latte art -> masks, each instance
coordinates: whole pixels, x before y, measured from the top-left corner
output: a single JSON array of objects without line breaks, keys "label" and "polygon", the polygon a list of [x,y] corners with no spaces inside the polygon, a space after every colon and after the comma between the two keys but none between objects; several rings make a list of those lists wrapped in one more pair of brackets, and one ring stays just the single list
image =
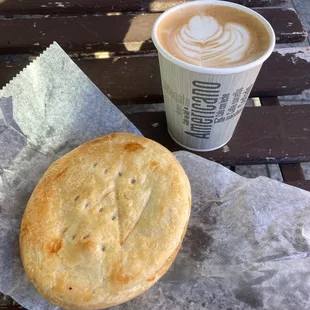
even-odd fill
[{"label": "latte art", "polygon": [[182,61],[193,65],[210,68],[227,68],[240,66],[254,61],[264,55],[270,44],[270,36],[268,31],[263,22],[247,12],[234,7],[226,6],[221,0],[216,4],[205,4],[202,2],[196,5],[185,5],[178,10],[174,10],[165,15],[158,26],[156,32],[159,43],[170,55]]},{"label": "latte art", "polygon": [[213,63],[221,63],[229,66],[243,59],[251,46],[251,37],[249,31],[242,25],[235,23],[226,23],[223,27],[213,16],[195,16],[190,19],[188,23],[177,30],[178,31],[175,35],[176,46],[187,58],[201,66],[212,66]]}]

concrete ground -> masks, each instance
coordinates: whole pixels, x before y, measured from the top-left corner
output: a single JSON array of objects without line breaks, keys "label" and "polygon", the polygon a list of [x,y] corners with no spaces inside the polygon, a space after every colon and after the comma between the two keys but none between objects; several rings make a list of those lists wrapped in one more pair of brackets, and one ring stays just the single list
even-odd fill
[{"label": "concrete ground", "polygon": [[[282,177],[278,165],[257,165],[253,166],[240,166],[236,167],[236,173],[245,177],[254,178],[260,176],[267,176],[277,180],[282,181]],[[307,30],[309,34],[308,40],[306,42],[298,44],[286,45],[281,44],[279,47],[294,46],[306,46],[310,45],[310,0],[290,0],[287,6],[292,7],[296,10],[304,26]],[[290,96],[280,97],[280,101],[282,105],[303,104],[310,104],[310,90],[305,92],[301,95],[295,96]],[[306,179],[310,179],[310,163],[302,164],[305,173]]]}]

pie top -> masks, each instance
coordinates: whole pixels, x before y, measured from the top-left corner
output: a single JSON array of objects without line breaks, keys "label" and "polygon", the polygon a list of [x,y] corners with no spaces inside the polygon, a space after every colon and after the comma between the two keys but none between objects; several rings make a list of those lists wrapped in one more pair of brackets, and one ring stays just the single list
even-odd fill
[{"label": "pie top", "polygon": [[78,147],[51,165],[36,187],[27,205],[22,222],[20,236],[20,248],[22,260],[25,270],[32,283],[43,296],[54,304],[65,308],[84,309],[96,309],[108,307],[124,302],[138,295],[150,287],[167,271],[177,253],[185,233],[190,213],[191,197],[189,181],[183,169],[170,151],[152,140],[126,133],[117,133],[95,139]]}]

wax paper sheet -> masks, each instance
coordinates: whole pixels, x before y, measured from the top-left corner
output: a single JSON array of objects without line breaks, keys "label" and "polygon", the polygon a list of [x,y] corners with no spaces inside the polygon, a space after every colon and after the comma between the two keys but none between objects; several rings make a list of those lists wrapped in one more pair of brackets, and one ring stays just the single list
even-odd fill
[{"label": "wax paper sheet", "polygon": [[[174,153],[187,173],[191,183],[193,200],[191,217],[183,245],[173,265],[164,277],[148,291],[133,300],[114,309],[127,310],[229,309],[310,309],[310,263],[309,259],[310,237],[310,193],[289,186],[267,178],[247,179],[239,176],[222,166],[187,152]],[[11,296],[19,303],[29,309],[56,309],[40,296],[25,277],[19,256],[18,236],[21,218],[28,199],[34,187],[44,172],[53,161],[76,146],[88,140],[113,131],[127,131],[139,134],[136,128],[125,118],[75,65],[56,43],[50,48],[0,92],[0,287],[0,291]]]}]

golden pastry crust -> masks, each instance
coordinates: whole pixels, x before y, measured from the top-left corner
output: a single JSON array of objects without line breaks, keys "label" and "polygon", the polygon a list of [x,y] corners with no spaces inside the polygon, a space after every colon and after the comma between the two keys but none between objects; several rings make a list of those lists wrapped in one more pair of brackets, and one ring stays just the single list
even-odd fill
[{"label": "golden pastry crust", "polygon": [[52,164],[36,187],[28,203],[22,220],[20,236],[20,248],[22,260],[25,270],[31,281],[41,294],[52,303],[65,308],[80,309],[101,309],[122,303],[140,294],[152,286],[169,268],[178,252],[185,233],[190,213],[191,199],[190,185],[184,170],[172,154],[162,146],[152,140],[126,133],[116,133],[93,140],[77,148]]}]

